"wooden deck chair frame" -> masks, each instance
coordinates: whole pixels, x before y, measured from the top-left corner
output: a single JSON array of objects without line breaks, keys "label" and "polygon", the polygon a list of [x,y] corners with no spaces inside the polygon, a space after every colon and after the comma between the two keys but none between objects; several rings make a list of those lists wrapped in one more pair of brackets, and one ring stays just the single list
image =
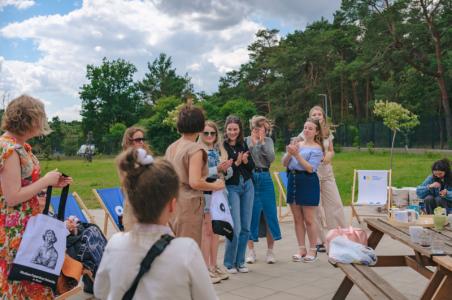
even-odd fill
[{"label": "wooden deck chair frame", "polygon": [[355,201],[357,174],[359,170],[355,169],[354,168],[354,172],[352,188],[352,195],[351,208],[352,212],[351,217],[351,223],[355,217],[360,225],[362,224],[361,217],[380,217],[385,216],[389,214],[389,209],[391,208],[392,196],[391,186],[392,184],[392,169],[386,170],[380,170],[383,171],[388,171],[387,194],[387,201],[385,205],[386,207],[386,212],[378,213],[362,213],[358,212],[358,208],[363,206],[372,207],[377,207],[373,205],[358,205]]},{"label": "wooden deck chair frame", "polygon": [[83,213],[85,213],[89,222],[95,224],[96,224],[95,219],[95,218],[90,212],[88,208],[85,204],[84,202],[78,194],[79,193],[73,192],[72,194],[77,203],[80,207]]},{"label": "wooden deck chair frame", "polygon": [[273,172],[274,177],[278,187],[278,191],[279,195],[278,200],[278,220],[281,222],[286,221],[290,221],[284,219],[291,219],[292,213],[291,215],[291,211],[289,208],[283,215],[282,210],[283,198],[285,203],[287,203],[287,199],[286,192],[284,188],[280,178],[279,177],[279,172]]},{"label": "wooden deck chair frame", "polygon": [[104,219],[103,230],[104,235],[107,236],[108,224],[108,220],[110,220],[110,221],[115,229],[115,230],[119,232],[120,230],[117,225],[110,213],[108,209],[105,205],[102,199],[98,193],[96,189],[92,189],[93,194],[94,192],[95,197],[99,203],[101,207],[104,211],[105,217]]}]

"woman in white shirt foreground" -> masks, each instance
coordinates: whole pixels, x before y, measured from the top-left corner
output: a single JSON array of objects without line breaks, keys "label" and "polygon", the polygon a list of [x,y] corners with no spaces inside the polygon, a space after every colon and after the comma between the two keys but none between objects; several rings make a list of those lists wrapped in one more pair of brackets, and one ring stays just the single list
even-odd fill
[{"label": "woman in white shirt foreground", "polygon": [[[164,234],[171,234],[171,229],[166,225],[175,209],[179,185],[178,177],[172,165],[168,161],[159,159],[155,161],[144,149],[130,149],[120,154],[117,160],[120,176],[122,180],[122,186],[129,200],[138,223],[134,226],[130,232],[120,232],[113,235],[109,241],[104,253],[94,284],[94,292],[96,297],[100,299],[121,299],[130,287],[140,268],[140,264],[151,247]],[[174,238],[162,253],[153,262],[149,270],[139,282],[133,299],[218,299],[210,280],[208,272],[199,248],[195,241],[190,238]]]}]

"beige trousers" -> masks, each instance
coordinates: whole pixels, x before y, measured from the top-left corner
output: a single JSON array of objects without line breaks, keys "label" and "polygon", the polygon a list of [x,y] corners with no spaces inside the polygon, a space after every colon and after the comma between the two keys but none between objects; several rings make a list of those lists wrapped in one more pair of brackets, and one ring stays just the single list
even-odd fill
[{"label": "beige trousers", "polygon": [[325,243],[325,229],[330,230],[338,227],[338,226],[342,228],[347,227],[345,220],[343,205],[341,199],[335,179],[331,164],[322,164],[318,167],[318,173],[320,181],[320,203],[317,212],[317,219],[318,236],[321,241]]},{"label": "beige trousers", "polygon": [[170,227],[174,233],[176,237],[189,237],[193,239],[197,242],[198,246],[201,247],[202,229],[203,216],[204,204],[204,198],[202,197],[188,198],[190,199],[179,197],[177,201],[176,207],[176,211],[169,223]]}]

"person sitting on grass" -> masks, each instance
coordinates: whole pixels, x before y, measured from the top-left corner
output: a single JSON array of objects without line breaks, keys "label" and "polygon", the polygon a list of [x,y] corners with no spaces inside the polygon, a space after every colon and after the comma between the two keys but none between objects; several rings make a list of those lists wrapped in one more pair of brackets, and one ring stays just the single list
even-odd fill
[{"label": "person sitting on grass", "polygon": [[432,168],[432,175],[430,175],[425,179],[423,183],[416,188],[416,193],[419,198],[424,200],[425,208],[427,214],[433,214],[435,207],[441,206],[447,210],[452,207],[452,177],[450,163],[448,159],[444,158],[433,163]]},{"label": "person sitting on grass", "polygon": [[[160,159],[155,160],[143,149],[131,148],[119,155],[117,161],[123,189],[129,200],[137,222],[129,232],[119,232],[113,235],[107,244],[94,284],[94,293],[96,298],[103,299],[122,299],[131,286],[140,269],[140,265],[148,252],[157,241],[161,242],[163,234],[172,235],[171,229],[167,225],[171,216],[175,211],[180,183],[176,171],[170,162]],[[139,281],[133,299],[199,299],[203,300],[218,299],[210,279],[208,271],[197,243],[192,238],[181,237],[172,239],[162,253],[155,258],[150,267],[149,271],[145,273]]]}]

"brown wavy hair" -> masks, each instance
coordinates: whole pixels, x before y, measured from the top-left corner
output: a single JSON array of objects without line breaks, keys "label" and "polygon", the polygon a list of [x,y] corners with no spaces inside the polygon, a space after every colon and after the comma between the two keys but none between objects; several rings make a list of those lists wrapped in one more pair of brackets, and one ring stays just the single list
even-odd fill
[{"label": "brown wavy hair", "polygon": [[319,121],[315,119],[311,118],[308,118],[305,122],[305,123],[308,122],[315,124],[316,128],[316,129],[318,132],[314,138],[314,141],[321,146],[322,152],[325,152],[324,145],[324,140],[322,130],[322,128]]},{"label": "brown wavy hair", "polygon": [[3,115],[1,126],[2,130],[11,132],[12,133],[21,136],[31,132],[37,128],[39,131],[39,135],[47,135],[51,132],[45,111],[43,102],[28,95],[21,95],[10,102],[7,107]]},{"label": "brown wavy hair", "polygon": [[309,118],[311,118],[311,113],[312,115],[313,111],[317,110],[321,112],[323,116],[323,120],[324,120],[323,124],[320,124],[322,129],[322,135],[324,139],[327,139],[329,137],[330,133],[330,126],[327,119],[324,109],[320,106],[316,105],[317,106],[312,107],[309,112]]},{"label": "brown wavy hair", "polygon": [[[129,147],[133,146],[133,136],[136,132],[140,132],[144,134],[142,135],[145,136],[145,130],[141,127],[136,126],[132,126],[132,127],[127,128],[125,132],[124,133],[121,145],[123,150],[127,150]],[[149,144],[145,142],[143,146],[144,149],[148,152],[152,153]]]}]

